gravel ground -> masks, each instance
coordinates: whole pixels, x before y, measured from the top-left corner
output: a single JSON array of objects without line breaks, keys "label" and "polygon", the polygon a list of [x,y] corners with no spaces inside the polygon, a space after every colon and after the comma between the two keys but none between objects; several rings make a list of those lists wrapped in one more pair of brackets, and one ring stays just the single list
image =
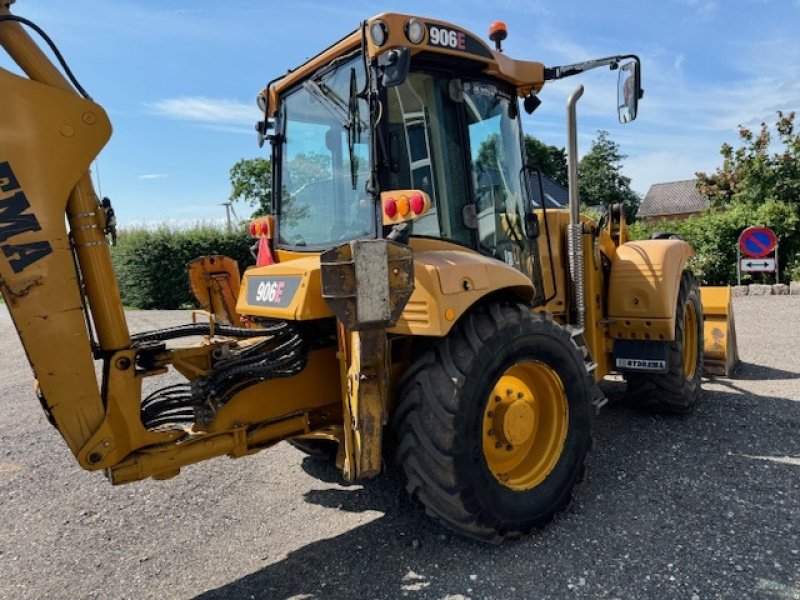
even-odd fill
[{"label": "gravel ground", "polygon": [[[302,599],[367,598],[471,599],[486,598],[665,598],[800,599],[800,318],[800,297],[737,298],[735,307],[742,365],[735,380],[706,381],[704,398],[694,415],[684,419],[642,415],[617,403],[605,407],[596,421],[596,442],[585,481],[571,507],[554,523],[525,541],[492,547],[453,536],[406,499],[399,477],[394,473],[363,485],[341,486],[334,471],[306,459],[286,443],[259,455],[234,461],[222,458],[186,469],[176,480],[113,487],[100,475],[81,471],[56,432],[48,425],[31,392],[31,373],[4,306],[0,313],[0,598],[289,598]],[[183,313],[128,313],[133,330],[186,322]],[[604,386],[611,399],[622,396],[622,383],[610,382]]]}]

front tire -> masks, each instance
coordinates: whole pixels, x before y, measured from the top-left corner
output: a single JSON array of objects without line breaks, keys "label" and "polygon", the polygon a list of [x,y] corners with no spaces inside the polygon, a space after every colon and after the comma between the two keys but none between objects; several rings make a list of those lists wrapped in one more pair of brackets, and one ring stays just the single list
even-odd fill
[{"label": "front tire", "polygon": [[627,395],[637,405],[652,411],[676,414],[686,414],[692,412],[698,402],[701,391],[701,379],[703,364],[704,334],[703,315],[698,284],[693,274],[689,271],[683,271],[676,308],[675,340],[670,343],[669,358],[669,371],[664,374],[627,373]]},{"label": "front tire", "polygon": [[407,491],[422,502],[428,513],[459,533],[485,541],[498,543],[507,538],[517,538],[548,522],[569,503],[573,488],[583,477],[585,458],[590,448],[594,381],[587,371],[582,353],[567,329],[555,323],[551,317],[531,312],[530,307],[493,304],[466,314],[447,336],[437,342],[409,368],[400,386],[399,402],[391,424],[398,440],[396,459],[407,476]]}]

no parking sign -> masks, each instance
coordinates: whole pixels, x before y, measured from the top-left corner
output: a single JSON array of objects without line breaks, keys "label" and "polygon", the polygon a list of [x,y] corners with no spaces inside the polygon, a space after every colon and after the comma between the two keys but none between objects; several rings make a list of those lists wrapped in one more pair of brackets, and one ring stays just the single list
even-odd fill
[{"label": "no parking sign", "polygon": [[[775,233],[767,227],[748,227],[739,235],[737,253],[737,280],[741,286],[741,272],[774,272],[778,280],[777,241]],[[742,258],[740,254],[744,254],[746,258]]]},{"label": "no parking sign", "polygon": [[762,258],[771,254],[775,249],[777,242],[775,234],[771,229],[764,227],[749,227],[742,232],[739,239],[739,244],[742,251],[745,255],[755,258]]}]

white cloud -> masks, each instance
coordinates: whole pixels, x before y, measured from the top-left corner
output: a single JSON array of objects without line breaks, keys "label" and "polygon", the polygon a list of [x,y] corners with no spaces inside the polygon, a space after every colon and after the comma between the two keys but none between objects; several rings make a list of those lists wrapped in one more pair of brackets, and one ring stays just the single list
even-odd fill
[{"label": "white cloud", "polygon": [[137,179],[144,180],[153,180],[166,178],[170,175],[162,173],[153,173],[151,174],[144,174],[138,175]]},{"label": "white cloud", "polygon": [[223,126],[249,126],[249,132],[253,131],[252,124],[256,122],[260,114],[255,102],[247,103],[229,99],[218,99],[201,96],[183,96],[185,97],[167,98],[146,104],[147,109],[157,115],[173,119],[191,121],[206,125]]},{"label": "white cloud", "polygon": [[718,3],[716,0],[680,0],[681,3],[694,9],[696,14],[701,17],[709,17],[717,11]]},{"label": "white cloud", "polygon": [[676,56],[676,57],[673,64],[675,70],[679,72],[679,73],[682,72],[682,68],[685,58],[685,54],[681,53]]}]

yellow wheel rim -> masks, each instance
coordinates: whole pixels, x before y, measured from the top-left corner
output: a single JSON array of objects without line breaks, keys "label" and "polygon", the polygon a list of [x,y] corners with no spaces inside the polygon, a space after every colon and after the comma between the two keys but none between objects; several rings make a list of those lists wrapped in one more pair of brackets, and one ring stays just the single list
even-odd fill
[{"label": "yellow wheel rim", "polygon": [[487,466],[495,478],[504,486],[516,491],[530,490],[540,484],[554,468],[562,453],[568,429],[568,411],[566,397],[562,383],[555,371],[545,364],[530,359],[515,364],[503,373],[492,391],[485,408],[481,424],[483,428],[482,445]]},{"label": "yellow wheel rim", "polygon": [[697,316],[693,302],[688,302],[685,307],[684,316],[683,362],[685,376],[688,381],[693,380],[696,373],[698,350],[698,337]]}]

